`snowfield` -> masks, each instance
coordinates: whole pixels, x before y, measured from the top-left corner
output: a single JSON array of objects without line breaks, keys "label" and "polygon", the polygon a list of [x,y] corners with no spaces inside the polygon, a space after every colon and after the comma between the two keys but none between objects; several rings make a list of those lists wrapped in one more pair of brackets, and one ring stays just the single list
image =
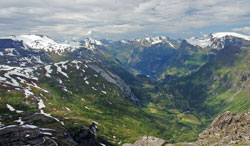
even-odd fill
[{"label": "snowfield", "polygon": [[232,32],[219,32],[217,33],[213,33],[209,35],[204,37],[205,38],[198,38],[192,37],[188,39],[186,39],[187,42],[195,46],[199,46],[203,48],[207,47],[211,47],[213,44],[213,40],[216,39],[220,39],[222,42],[223,40],[226,36],[228,36],[244,39],[249,41],[250,40],[250,36],[244,35],[238,33]]},{"label": "snowfield", "polygon": [[[63,42],[57,42],[47,36],[43,35],[27,34],[29,35],[12,36],[4,37],[0,37],[0,39],[11,39],[17,41],[21,41],[23,42],[25,47],[23,49],[27,50],[28,49],[42,50],[48,52],[52,52],[61,55],[65,52],[72,52],[82,47],[86,48],[92,51],[93,51],[97,48],[95,48],[96,45],[99,46],[103,45],[100,41],[89,38],[85,39],[82,43],[76,41],[72,41],[68,42],[67,41]],[[15,50],[8,49],[10,50],[6,50],[8,56],[15,56],[15,54],[13,53]],[[3,53],[1,53],[0,56],[3,56]]]}]

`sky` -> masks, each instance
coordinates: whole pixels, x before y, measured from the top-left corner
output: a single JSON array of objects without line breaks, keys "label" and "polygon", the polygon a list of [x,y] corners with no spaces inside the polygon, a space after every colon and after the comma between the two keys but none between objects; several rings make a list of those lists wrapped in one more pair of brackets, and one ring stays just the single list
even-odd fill
[{"label": "sky", "polygon": [[250,35],[250,0],[0,0],[0,30],[1,36],[28,34],[40,34],[47,35],[58,40],[78,40],[89,37],[97,39],[113,39],[111,40],[127,39],[142,38],[150,36],[168,36],[172,38],[188,38],[192,36],[200,36],[214,32],[231,31],[237,32]]}]

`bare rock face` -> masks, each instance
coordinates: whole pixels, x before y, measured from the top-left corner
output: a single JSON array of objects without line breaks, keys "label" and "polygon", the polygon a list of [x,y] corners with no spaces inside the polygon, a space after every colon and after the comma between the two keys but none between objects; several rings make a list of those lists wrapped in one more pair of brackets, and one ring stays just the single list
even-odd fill
[{"label": "bare rock face", "polygon": [[15,125],[9,125],[1,127],[0,128],[0,146],[11,146],[32,145],[36,145],[43,146],[47,145],[52,146],[65,145],[69,145],[74,146],[78,145],[70,135],[65,129],[57,126],[51,127],[42,126],[42,127],[33,125],[39,121],[37,120],[50,123],[51,122],[58,122],[53,119],[49,117],[47,117],[41,114],[37,114],[27,117],[25,124]]},{"label": "bare rock face", "polygon": [[[100,146],[99,141],[96,135],[97,130],[97,126],[93,123],[89,128],[89,130],[81,128],[77,131],[75,133],[71,133],[65,129],[66,128],[53,118],[45,116],[42,114],[34,114],[23,118],[24,122],[19,125],[3,125],[2,126],[0,122],[0,146],[25,146],[23,145],[30,146]],[[44,123],[48,124],[38,125],[39,122]]]},{"label": "bare rock face", "polygon": [[90,68],[91,68],[97,72],[105,79],[109,82],[114,84],[118,86],[123,93],[124,93],[126,97],[135,103],[139,102],[138,101],[137,97],[134,94],[131,90],[129,86],[118,76],[98,66],[94,64],[88,64]]},{"label": "bare rock face", "polygon": [[123,146],[161,146],[165,144],[166,142],[165,140],[151,136],[142,136],[144,137],[140,137],[134,144],[123,144]]},{"label": "bare rock face", "polygon": [[242,114],[237,114],[230,112],[226,112],[222,114],[219,115],[212,123],[210,127],[200,134],[198,139],[196,142],[192,143],[182,143],[170,144],[166,144],[166,146],[201,146],[205,145],[214,146],[231,146],[238,145],[236,146],[246,145],[250,145],[250,110]]}]

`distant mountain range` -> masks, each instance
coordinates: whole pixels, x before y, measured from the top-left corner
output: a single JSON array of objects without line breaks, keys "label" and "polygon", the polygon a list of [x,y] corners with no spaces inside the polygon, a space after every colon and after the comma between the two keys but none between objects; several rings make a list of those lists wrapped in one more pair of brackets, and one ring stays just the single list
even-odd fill
[{"label": "distant mountain range", "polygon": [[197,70],[203,65],[213,58],[217,52],[227,46],[242,46],[244,40],[248,41],[250,37],[241,34],[229,32],[222,32],[220,33],[214,33],[204,37],[205,38],[196,38],[173,40],[167,37],[154,37],[141,39],[129,40],[114,41],[103,41],[103,45],[106,42],[106,46],[99,46],[98,48],[107,53],[112,54],[115,59],[122,65],[126,67],[129,71],[135,74],[141,73],[142,74],[148,75],[156,79],[162,79],[172,77],[179,77],[188,75]]},{"label": "distant mountain range", "polygon": [[[154,37],[149,37],[141,39],[113,41],[109,40],[95,40],[90,38],[80,41],[70,41],[58,42],[45,35],[28,35],[0,37],[0,138],[0,145],[33,145],[41,143],[59,145],[84,145],[91,143],[95,145],[120,145],[128,142],[132,143],[139,137],[145,135],[155,136],[170,141],[194,141],[202,129],[206,128],[211,120],[221,113],[228,110],[238,113],[245,112],[249,107],[250,86],[249,81],[250,73],[249,64],[250,36],[229,32],[211,33],[201,38],[180,39],[176,40],[164,36]],[[99,131],[94,139],[88,137],[88,127],[93,123],[97,124]],[[15,132],[15,128],[20,129]]]}]

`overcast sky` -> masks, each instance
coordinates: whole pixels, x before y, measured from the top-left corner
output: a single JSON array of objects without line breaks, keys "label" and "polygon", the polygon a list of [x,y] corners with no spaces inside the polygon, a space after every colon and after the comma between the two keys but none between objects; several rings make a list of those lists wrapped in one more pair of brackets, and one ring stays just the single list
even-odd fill
[{"label": "overcast sky", "polygon": [[140,38],[148,36],[152,36],[163,35],[175,38],[186,38],[192,36],[198,36],[202,34],[207,34],[211,32],[226,31],[235,31],[247,34],[250,34],[250,0],[0,0],[0,30],[1,36],[27,34],[42,34],[47,35],[58,40],[71,39],[80,39],[88,37],[99,39],[105,38],[115,40],[120,39],[124,39]]}]

